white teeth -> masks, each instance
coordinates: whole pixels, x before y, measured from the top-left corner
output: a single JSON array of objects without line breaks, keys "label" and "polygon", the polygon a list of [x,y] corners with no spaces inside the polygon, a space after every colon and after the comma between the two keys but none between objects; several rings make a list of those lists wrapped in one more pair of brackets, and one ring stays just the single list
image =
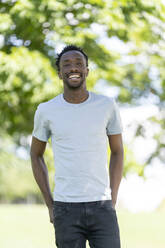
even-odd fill
[{"label": "white teeth", "polygon": [[69,78],[79,78],[81,76],[74,74],[76,75],[70,75]]}]

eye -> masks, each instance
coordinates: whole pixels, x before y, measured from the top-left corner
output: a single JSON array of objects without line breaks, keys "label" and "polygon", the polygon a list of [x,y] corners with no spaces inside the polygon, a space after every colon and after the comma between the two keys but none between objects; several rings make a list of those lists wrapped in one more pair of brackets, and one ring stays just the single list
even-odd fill
[{"label": "eye", "polygon": [[77,65],[82,65],[82,63],[81,62],[77,62]]},{"label": "eye", "polygon": [[64,64],[65,67],[69,66],[69,64]]}]

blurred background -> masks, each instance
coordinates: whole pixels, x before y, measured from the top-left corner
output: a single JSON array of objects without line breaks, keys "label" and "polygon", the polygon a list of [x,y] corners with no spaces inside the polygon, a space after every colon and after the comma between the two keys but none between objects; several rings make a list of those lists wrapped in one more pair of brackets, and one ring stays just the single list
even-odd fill
[{"label": "blurred background", "polygon": [[[120,108],[124,131],[123,136],[125,153],[124,176],[120,186],[117,208],[118,220],[120,228],[122,248],[165,248],[165,242],[164,230],[165,210],[165,106],[165,0],[87,0],[80,1],[74,0],[62,0],[58,1],[52,0],[0,0],[0,107],[1,111],[0,118],[0,248],[7,248],[47,248],[54,247],[54,230],[48,219],[48,213],[39,190],[34,180],[32,173],[29,154],[33,124],[34,113],[38,104],[54,97],[63,91],[62,84],[57,75],[55,60],[57,55],[66,44],[73,44],[82,47],[89,57],[89,67],[90,71],[87,82],[88,90],[115,98]],[[53,178],[55,173],[50,141],[47,147],[45,157],[48,167],[52,191],[54,186]]]}]

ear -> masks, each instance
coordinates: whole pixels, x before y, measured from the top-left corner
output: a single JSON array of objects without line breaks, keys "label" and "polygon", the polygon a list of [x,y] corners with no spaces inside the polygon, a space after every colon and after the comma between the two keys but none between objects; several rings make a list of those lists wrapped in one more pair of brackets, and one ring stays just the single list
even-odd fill
[{"label": "ear", "polygon": [[58,71],[58,75],[60,79],[62,79],[62,75],[60,71]]},{"label": "ear", "polygon": [[87,77],[89,72],[89,68],[87,66],[86,73],[86,77]]}]

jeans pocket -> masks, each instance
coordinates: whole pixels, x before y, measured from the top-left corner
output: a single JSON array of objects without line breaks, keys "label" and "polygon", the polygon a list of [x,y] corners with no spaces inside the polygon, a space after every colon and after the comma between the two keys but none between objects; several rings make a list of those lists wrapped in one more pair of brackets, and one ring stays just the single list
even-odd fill
[{"label": "jeans pocket", "polygon": [[100,208],[103,209],[107,210],[116,211],[114,207],[113,209],[112,202],[111,200],[109,200],[101,202]]},{"label": "jeans pocket", "polygon": [[64,206],[54,205],[53,211],[54,219],[61,218],[59,217],[65,216],[63,215],[67,213],[67,208]]}]

